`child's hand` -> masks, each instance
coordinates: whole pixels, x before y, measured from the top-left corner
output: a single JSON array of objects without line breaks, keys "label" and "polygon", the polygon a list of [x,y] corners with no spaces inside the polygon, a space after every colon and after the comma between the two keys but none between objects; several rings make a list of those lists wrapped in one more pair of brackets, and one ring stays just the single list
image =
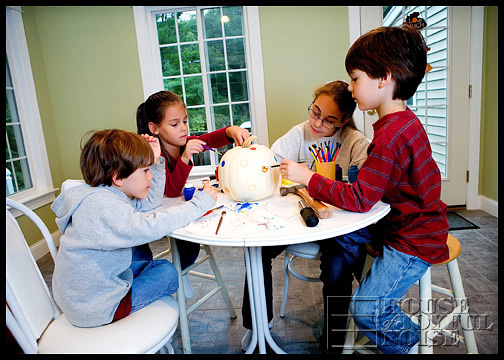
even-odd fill
[{"label": "child's hand", "polygon": [[280,171],[282,178],[308,186],[309,180],[310,182],[311,177],[314,173],[305,166],[294,161],[286,159],[282,159],[280,167]]},{"label": "child's hand", "polygon": [[184,161],[184,163],[189,164],[193,154],[196,154],[201,152],[204,150],[203,145],[206,143],[198,139],[190,139],[186,144],[186,146],[184,152],[181,157],[182,161]]},{"label": "child's hand", "polygon": [[247,139],[250,135],[249,131],[246,129],[242,128],[238,126],[231,126],[227,128],[226,129],[226,135],[231,138],[233,138],[234,141],[236,145],[242,145],[245,139]]},{"label": "child's hand", "polygon": [[209,185],[209,182],[205,182],[203,187],[203,191],[204,191],[210,195],[214,200],[215,201],[217,201],[217,191],[215,187]]},{"label": "child's hand", "polygon": [[140,135],[148,142],[151,147],[153,151],[155,160],[154,159],[155,164],[161,162],[159,161],[161,153],[161,149],[158,138],[150,135],[144,134]]}]

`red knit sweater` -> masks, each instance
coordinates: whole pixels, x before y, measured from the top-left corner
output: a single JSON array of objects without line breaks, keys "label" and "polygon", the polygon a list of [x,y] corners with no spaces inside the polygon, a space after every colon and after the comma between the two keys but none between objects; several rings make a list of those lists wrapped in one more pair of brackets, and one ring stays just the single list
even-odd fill
[{"label": "red knit sweater", "polygon": [[446,217],[446,205],[440,200],[441,184],[440,172],[431,154],[431,147],[426,133],[421,123],[414,113],[409,108],[404,111],[388,114],[373,124],[374,138],[368,148],[368,157],[361,167],[356,183],[350,184],[330,180],[318,174],[312,176],[308,188],[311,196],[344,209],[357,212],[366,212],[380,200],[391,205],[391,210],[387,216],[379,222],[380,228],[383,232],[384,242],[399,251],[416,256],[430,263],[439,263],[448,259],[448,248],[446,243],[449,226]]},{"label": "red knit sweater", "polygon": [[[166,181],[164,194],[168,197],[176,197],[180,195],[187,180],[190,172],[193,167],[192,161],[188,164],[186,164],[182,161],[180,156],[176,159],[163,150],[161,156],[165,159]],[[225,133],[226,127],[214,131],[200,136],[188,136],[187,140],[195,139],[199,139],[205,142],[210,148],[219,148],[233,142],[233,140],[228,138]],[[167,155],[169,158],[169,162],[166,157]],[[181,147],[181,153],[184,151]]]}]

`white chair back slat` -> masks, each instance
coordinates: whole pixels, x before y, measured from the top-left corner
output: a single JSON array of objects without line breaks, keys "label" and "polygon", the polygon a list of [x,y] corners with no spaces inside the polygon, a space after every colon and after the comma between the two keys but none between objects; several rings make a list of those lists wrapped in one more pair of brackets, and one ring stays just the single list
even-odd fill
[{"label": "white chair back slat", "polygon": [[58,313],[49,291],[21,231],[17,222],[7,209],[6,212],[6,299],[14,317],[26,334],[27,329],[34,339],[38,339],[47,326]]}]

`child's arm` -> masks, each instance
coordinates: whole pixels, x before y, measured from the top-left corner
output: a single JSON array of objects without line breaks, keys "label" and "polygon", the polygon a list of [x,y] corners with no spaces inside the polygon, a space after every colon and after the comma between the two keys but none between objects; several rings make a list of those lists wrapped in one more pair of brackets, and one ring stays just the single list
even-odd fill
[{"label": "child's arm", "polygon": [[402,170],[394,160],[394,154],[388,149],[380,145],[374,147],[373,151],[363,164],[360,170],[357,181],[351,185],[336,181],[332,181],[317,174],[313,174],[308,183],[308,189],[311,196],[344,209],[357,212],[364,212],[368,211],[389,192],[393,189],[397,187],[402,174]]},{"label": "child's arm", "polygon": [[234,141],[238,145],[243,144],[243,140],[249,137],[250,135],[248,131],[237,126],[228,126],[200,136],[199,135],[198,139],[203,141],[208,146],[212,148],[219,148],[230,144]]},{"label": "child's arm", "polygon": [[[215,201],[211,194],[205,191],[196,191],[192,199],[179,205],[166,208],[157,208],[153,210],[144,212],[138,211],[124,203],[115,203],[114,206],[102,207],[99,218],[94,220],[98,222],[97,228],[108,229],[107,242],[101,245],[104,250],[112,249],[120,247],[130,247],[139,245],[157,240],[197,219],[215,206]],[[211,187],[210,191],[215,191],[215,188]]]},{"label": "child's arm", "polygon": [[232,138],[237,146],[241,146],[245,140],[249,137],[250,137],[250,134],[248,130],[240,127],[238,126],[228,126],[225,131],[226,135],[228,138]]},{"label": "child's arm", "polygon": [[162,202],[164,187],[165,180],[165,176],[164,159],[159,163],[154,163],[150,169],[154,176],[154,177],[151,181],[151,183],[147,198],[141,199],[132,199],[131,204],[136,211],[148,211],[156,208],[160,206]]},{"label": "child's arm", "polygon": [[[111,250],[136,246],[157,240],[197,219],[215,206],[215,201],[211,194],[204,191],[197,191],[192,199],[179,205],[166,208],[158,208],[148,211],[137,211],[128,201],[124,201],[124,197],[118,196],[116,192],[103,190],[87,197],[84,202],[87,208],[85,217],[81,211],[80,225],[83,230],[83,240],[87,244],[81,245],[102,250]],[[211,187],[211,191],[216,189]]]},{"label": "child's arm", "polygon": [[170,172],[166,165],[166,180],[164,192],[165,196],[170,197],[176,197],[180,195],[187,180],[191,170],[193,166],[188,164],[184,163],[181,157],[177,159],[171,158],[171,161],[175,162],[175,166],[172,173]]},{"label": "child's arm", "polygon": [[156,137],[145,134],[142,134],[141,137],[143,137],[149,144],[150,145],[154,155],[154,163],[160,163],[161,148],[160,146],[159,139]]},{"label": "child's arm", "polygon": [[350,184],[346,184],[342,182],[331,180],[311,171],[302,165],[290,160],[283,160],[280,169],[283,178],[306,185],[309,191],[310,196],[344,209],[357,212],[365,212],[370,210],[376,203],[382,199],[384,194],[396,186],[401,175],[401,171],[392,160],[394,157],[390,150],[382,146],[374,146],[373,155],[368,157],[364,163],[359,173],[357,182]]},{"label": "child's arm", "polygon": [[136,199],[132,200],[132,206],[138,211],[147,211],[155,208],[161,205],[163,194],[165,175],[164,165],[161,160],[160,153],[161,155],[161,150],[158,138],[144,134],[140,135],[148,142],[152,149],[154,154],[154,162],[151,166],[151,170],[154,176],[154,177],[151,181],[151,186],[147,198],[143,199]]}]

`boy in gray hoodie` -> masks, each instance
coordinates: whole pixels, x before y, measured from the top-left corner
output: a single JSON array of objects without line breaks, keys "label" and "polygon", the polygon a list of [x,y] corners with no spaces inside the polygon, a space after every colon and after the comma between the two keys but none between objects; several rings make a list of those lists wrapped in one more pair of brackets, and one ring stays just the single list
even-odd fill
[{"label": "boy in gray hoodie", "polygon": [[178,206],[152,211],[161,205],[164,190],[165,170],[157,138],[121,130],[94,131],[82,150],[80,164],[85,183],[62,191],[51,207],[57,216],[56,222],[62,234],[53,275],[53,291],[56,302],[74,326],[91,327],[108,324],[144,307],[163,296],[173,294],[178,288],[178,275],[172,264],[166,260],[137,261],[135,249],[139,246],[159,239],[198,218],[214,206],[217,196],[214,188],[206,185],[203,190],[196,193],[192,200]]}]

